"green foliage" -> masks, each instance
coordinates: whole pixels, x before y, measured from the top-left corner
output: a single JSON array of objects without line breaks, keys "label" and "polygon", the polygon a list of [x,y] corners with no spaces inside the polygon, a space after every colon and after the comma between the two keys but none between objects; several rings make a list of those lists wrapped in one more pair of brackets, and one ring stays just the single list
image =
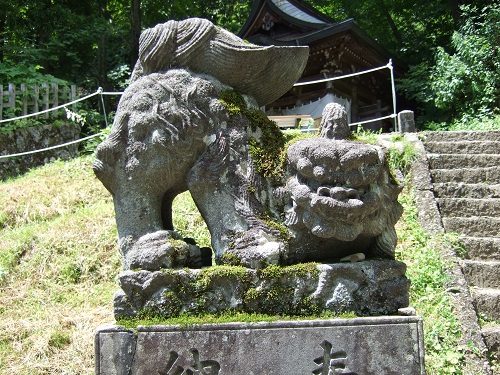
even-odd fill
[{"label": "green foliage", "polygon": [[374,145],[378,144],[378,135],[381,134],[382,130],[375,132],[371,130],[365,130],[362,126],[358,126],[355,132],[351,132],[350,135],[349,139],[353,141],[357,141],[365,143]]},{"label": "green foliage", "polygon": [[409,174],[412,163],[417,159],[417,153],[415,148],[413,144],[404,139],[398,142],[394,142],[389,148],[389,166],[391,171],[399,170],[405,175]]},{"label": "green foliage", "polygon": [[462,7],[463,16],[463,22],[458,31],[454,32],[451,38],[451,53],[441,45],[436,48],[433,62],[424,62],[411,68],[407,78],[400,81],[400,85],[409,97],[420,103],[422,109],[425,113],[424,121],[432,120],[437,122],[454,120],[464,122],[475,117],[484,117],[498,111],[500,104],[500,61],[498,57],[500,53],[500,4],[494,4],[485,7],[481,10],[471,7]]},{"label": "green foliage", "polygon": [[55,330],[51,333],[48,345],[56,349],[61,349],[70,344],[71,342],[70,332],[66,330]]},{"label": "green foliage", "polygon": [[184,237],[193,238],[198,246],[203,247],[211,247],[211,238],[206,224],[198,210],[194,201],[190,193],[189,192],[185,192],[175,197],[173,204],[174,209],[173,216],[173,224],[176,231],[180,233]]},{"label": "green foliage", "polygon": [[409,64],[417,64],[424,59],[436,45],[447,45],[449,36],[453,33],[454,19],[453,14],[455,10],[452,2],[416,2],[412,0],[374,0],[368,1],[354,0],[309,0],[308,2],[337,21],[342,21],[348,18],[353,18],[368,34],[389,51],[392,56],[398,57]]},{"label": "green foliage", "polygon": [[201,2],[178,0],[166,2],[155,0],[145,0],[147,4],[152,6],[144,6],[143,23],[149,27],[159,22],[164,22],[169,19],[181,20],[190,17],[199,17],[208,19],[214,23],[223,27],[235,33],[237,33],[246,20],[250,12],[251,5],[253,4],[253,0],[208,0]]},{"label": "green foliage", "polygon": [[483,117],[481,116],[468,118],[469,116],[464,115],[462,119],[457,119],[451,122],[429,122],[424,125],[425,130],[440,131],[448,130],[453,131],[466,130],[477,131],[500,130],[500,114],[498,115]]},{"label": "green foliage", "polygon": [[64,84],[68,82],[58,79],[51,75],[41,73],[43,67],[39,65],[26,65],[22,63],[12,63],[0,62],[0,83],[5,84],[10,83],[18,85],[24,83],[28,84],[37,83],[53,83]]},{"label": "green foliage", "polygon": [[114,87],[121,90],[125,90],[128,86],[130,82],[131,70],[129,66],[125,64],[123,64],[116,67],[109,72],[107,76],[113,86]]},{"label": "green foliage", "polygon": [[108,137],[111,130],[111,124],[114,117],[114,112],[109,117],[109,125],[103,129],[102,124],[107,120],[104,115],[93,109],[88,110],[81,108],[75,112],[67,108],[65,108],[67,119],[80,125],[83,136],[99,135],[89,139],[81,144],[80,149],[81,154],[85,155],[94,153],[98,145],[104,141]]}]

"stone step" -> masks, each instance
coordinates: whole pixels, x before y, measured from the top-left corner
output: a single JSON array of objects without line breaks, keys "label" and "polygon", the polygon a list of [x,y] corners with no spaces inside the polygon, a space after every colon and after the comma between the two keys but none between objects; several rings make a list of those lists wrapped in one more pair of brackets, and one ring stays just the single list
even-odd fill
[{"label": "stone step", "polygon": [[481,237],[497,237],[500,232],[500,218],[475,216],[471,217],[443,217],[442,221],[446,232],[452,232],[466,236]]},{"label": "stone step", "polygon": [[427,132],[420,134],[424,142],[461,141],[467,140],[472,141],[480,141],[484,140],[487,141],[500,140],[500,131],[441,131],[437,132]]},{"label": "stone step", "polygon": [[489,321],[500,321],[500,289],[488,288],[471,288],[471,292],[477,312],[485,319]]},{"label": "stone step", "polygon": [[498,165],[500,164],[500,155],[490,154],[444,154],[428,153],[427,156],[430,168],[433,169],[446,169],[469,168],[483,168]]},{"label": "stone step", "polygon": [[444,141],[442,142],[425,142],[424,146],[427,153],[448,154],[500,154],[500,141]]},{"label": "stone step", "polygon": [[483,184],[448,183],[435,183],[433,187],[434,193],[437,198],[459,198],[482,199],[500,198],[500,184],[489,185]]},{"label": "stone step", "polygon": [[442,216],[500,216],[500,198],[481,199],[469,198],[438,198],[437,201],[440,212]]},{"label": "stone step", "polygon": [[492,166],[493,167],[478,168],[446,169],[437,169],[431,170],[432,181],[436,183],[453,182],[461,182],[470,184],[473,183],[478,183],[491,184],[500,183],[500,167]]},{"label": "stone step", "polygon": [[[482,335],[486,346],[490,354],[494,358],[500,358],[500,325],[490,325],[492,326],[483,327],[482,331]],[[494,373],[497,374],[499,373]]]},{"label": "stone step", "polygon": [[464,256],[465,259],[473,260],[494,261],[500,261],[500,238],[484,237],[473,237],[461,236],[460,239],[464,248],[466,249]]},{"label": "stone step", "polygon": [[487,288],[497,289],[500,288],[500,262],[488,261],[483,261],[463,260],[461,263],[463,273],[467,282],[470,287]]}]

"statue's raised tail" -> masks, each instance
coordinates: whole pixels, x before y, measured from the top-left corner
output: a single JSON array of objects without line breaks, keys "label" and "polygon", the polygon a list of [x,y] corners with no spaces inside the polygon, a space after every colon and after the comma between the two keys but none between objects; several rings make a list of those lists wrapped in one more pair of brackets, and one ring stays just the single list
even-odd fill
[{"label": "statue's raised tail", "polygon": [[248,43],[231,33],[215,25],[206,19],[192,18],[182,21],[169,21],[146,30],[141,34],[140,41],[139,58],[132,76],[133,81],[144,75],[156,72],[162,72],[172,68],[186,68],[196,73],[200,73],[209,75],[240,92],[251,96],[256,99],[259,106],[269,104],[283,95],[300,77],[308,59],[309,51],[308,46],[300,47],[260,46]]}]

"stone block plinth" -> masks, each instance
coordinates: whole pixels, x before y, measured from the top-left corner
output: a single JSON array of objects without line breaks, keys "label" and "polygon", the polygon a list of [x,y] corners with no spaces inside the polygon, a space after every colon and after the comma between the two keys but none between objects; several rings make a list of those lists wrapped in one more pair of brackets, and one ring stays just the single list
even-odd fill
[{"label": "stone block plinth", "polygon": [[408,307],[410,281],[405,276],[406,266],[402,262],[387,260],[369,260],[353,263],[317,264],[313,263],[283,267],[272,266],[262,270],[255,270],[242,267],[220,266],[201,269],[187,269],[150,271],[144,270],[123,272],[118,277],[121,290],[115,294],[115,315],[118,319],[122,317],[138,317],[144,312],[149,316],[154,315],[167,318],[187,314],[198,314],[202,313],[217,314],[233,311],[252,313],[263,313],[272,315],[315,316],[324,311],[332,311],[336,313],[351,312],[358,316],[395,315],[400,308]]},{"label": "stone block plinth", "polygon": [[130,374],[135,375],[167,374],[246,375],[271,375],[342,374],[359,375],[378,374],[410,375],[425,374],[424,363],[422,321],[419,317],[386,316],[348,319],[212,324],[185,327],[173,326],[140,326],[134,331],[117,326],[102,327],[96,334],[96,375]]}]

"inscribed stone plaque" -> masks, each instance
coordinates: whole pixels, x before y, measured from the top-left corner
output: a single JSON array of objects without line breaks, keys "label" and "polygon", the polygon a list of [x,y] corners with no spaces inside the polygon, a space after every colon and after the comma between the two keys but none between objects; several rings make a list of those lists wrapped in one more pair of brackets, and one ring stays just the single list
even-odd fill
[{"label": "inscribed stone plaque", "polygon": [[361,375],[371,374],[398,375],[424,375],[422,320],[418,317],[377,317],[367,318],[304,321],[288,321],[265,323],[235,323],[186,327],[168,326],[139,327],[136,334],[119,327],[106,327],[99,330],[96,336],[96,373],[100,375],[124,374],[145,375],[155,374],[164,375],[198,374],[203,375],[295,375],[315,374],[326,375],[340,374]]}]

